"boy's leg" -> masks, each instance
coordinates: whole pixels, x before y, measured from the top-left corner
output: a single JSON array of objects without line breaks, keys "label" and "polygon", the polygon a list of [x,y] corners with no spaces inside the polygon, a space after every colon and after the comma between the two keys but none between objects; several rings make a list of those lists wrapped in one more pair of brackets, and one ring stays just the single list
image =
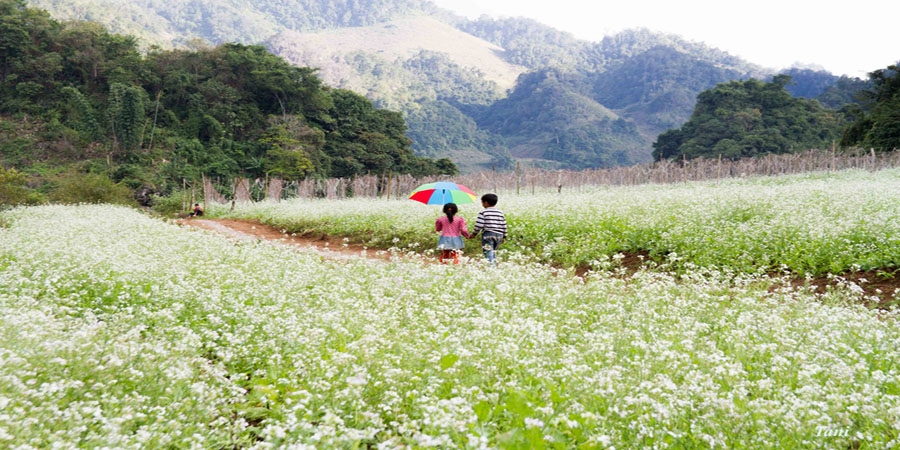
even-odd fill
[{"label": "boy's leg", "polygon": [[494,256],[493,249],[486,233],[483,233],[481,241],[483,253],[485,257],[489,262],[493,262]]},{"label": "boy's leg", "polygon": [[482,243],[484,254],[488,261],[492,263],[495,261],[496,253],[496,249],[498,248],[500,240],[503,236],[498,233],[486,232],[482,234]]}]

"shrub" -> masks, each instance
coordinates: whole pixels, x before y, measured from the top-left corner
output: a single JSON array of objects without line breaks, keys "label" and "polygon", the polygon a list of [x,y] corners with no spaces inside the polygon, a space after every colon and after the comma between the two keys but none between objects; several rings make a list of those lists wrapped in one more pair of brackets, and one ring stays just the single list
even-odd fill
[{"label": "shrub", "polygon": [[[172,217],[186,212],[185,207],[187,203],[185,200],[185,196],[183,191],[176,191],[166,196],[162,196],[152,195],[152,210],[157,213],[164,216]],[[197,201],[202,201],[198,199]]]},{"label": "shrub", "polygon": [[27,187],[27,177],[14,169],[7,170],[0,166],[0,205],[4,206],[27,205],[34,205],[44,202],[39,193],[35,192]]},{"label": "shrub", "polygon": [[73,171],[69,171],[58,177],[49,193],[49,197],[52,202],[69,204],[86,203],[106,203],[136,206],[132,190],[123,184],[113,182],[110,178],[103,174],[89,173],[81,173]]}]

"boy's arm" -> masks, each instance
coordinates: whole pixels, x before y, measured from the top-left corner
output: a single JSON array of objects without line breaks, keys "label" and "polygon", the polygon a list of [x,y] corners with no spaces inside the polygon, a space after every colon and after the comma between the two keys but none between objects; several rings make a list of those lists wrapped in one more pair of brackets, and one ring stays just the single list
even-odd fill
[{"label": "boy's arm", "polygon": [[484,218],[483,211],[479,212],[476,218],[475,224],[472,231],[471,236],[471,237],[475,237],[482,229],[484,225]]}]

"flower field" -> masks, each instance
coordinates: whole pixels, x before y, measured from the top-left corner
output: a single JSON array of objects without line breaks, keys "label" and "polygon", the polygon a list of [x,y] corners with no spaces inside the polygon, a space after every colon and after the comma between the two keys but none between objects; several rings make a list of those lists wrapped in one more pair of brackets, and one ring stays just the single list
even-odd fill
[{"label": "flower field", "polygon": [[[799,274],[823,275],[900,266],[900,204],[895,193],[900,192],[900,169],[889,169],[872,173],[858,170],[773,177],[676,184],[617,187],[584,186],[578,192],[522,194],[500,192],[499,208],[506,212],[511,234],[505,248],[523,258],[566,266],[590,267],[620,252],[645,252],[659,261],[749,272],[789,270]],[[262,203],[239,207],[233,213],[222,207],[216,214],[257,220],[296,233],[344,235],[377,248],[397,247],[416,251],[433,248],[436,240],[432,224],[441,210],[411,201],[352,199],[339,202],[306,199],[277,203]],[[460,214],[472,223],[481,205],[461,205]],[[468,255],[479,255],[478,242],[469,242]]]},{"label": "flower field", "polygon": [[[896,448],[900,443],[900,312],[866,308],[859,289],[850,282],[819,296],[766,273],[769,265],[819,273],[831,267],[886,267],[896,249],[883,248],[896,240],[898,172],[882,171],[736,181],[728,183],[593,189],[571,194],[501,195],[501,204],[515,232],[500,263],[492,267],[476,256],[458,267],[433,264],[405,250],[431,249],[437,238],[428,230],[438,210],[420,204],[384,200],[266,204],[234,211],[300,232],[364,236],[374,246],[397,247],[390,262],[362,258],[336,261],[264,242],[234,242],[214,233],[183,228],[126,208],[107,206],[44,206],[4,211],[0,218],[0,448],[249,448],[637,448]],[[657,253],[665,270],[643,269],[628,274],[616,268],[615,253],[634,248]],[[541,262],[586,262],[600,269],[579,277]],[[478,208],[468,204],[461,213],[472,221]]]}]

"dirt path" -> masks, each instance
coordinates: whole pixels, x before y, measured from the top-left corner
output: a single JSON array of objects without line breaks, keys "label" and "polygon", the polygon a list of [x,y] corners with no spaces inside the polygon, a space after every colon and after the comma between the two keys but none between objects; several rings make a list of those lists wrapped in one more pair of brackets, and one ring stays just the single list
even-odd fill
[{"label": "dirt path", "polygon": [[201,228],[221,233],[236,241],[247,241],[262,240],[279,243],[296,247],[301,250],[315,252],[325,257],[334,259],[358,258],[363,257],[383,260],[387,260],[391,257],[387,252],[371,249],[361,245],[344,242],[343,239],[335,237],[315,238],[293,235],[271,226],[248,220],[222,219],[184,219],[177,221],[179,225]]}]

